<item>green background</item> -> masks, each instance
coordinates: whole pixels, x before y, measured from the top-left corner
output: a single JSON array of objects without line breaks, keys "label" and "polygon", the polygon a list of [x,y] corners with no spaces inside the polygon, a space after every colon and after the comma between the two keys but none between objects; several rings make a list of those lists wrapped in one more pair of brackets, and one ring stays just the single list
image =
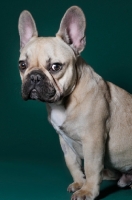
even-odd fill
[{"label": "green background", "polygon": [[[0,129],[0,200],[59,200],[57,199],[67,200],[71,198],[66,189],[69,183],[71,183],[72,179],[65,165],[62,152],[59,143],[57,135],[48,122],[45,104],[35,101],[24,102],[21,97],[21,83],[18,70],[19,46],[19,39],[17,27],[18,19],[20,12],[25,9],[29,10],[34,17],[37,25],[40,36],[54,36],[58,29],[60,21],[66,9],[73,5],[77,5],[81,7],[86,15],[87,23],[87,45],[85,50],[82,54],[83,58],[105,79],[110,81],[131,92],[132,92],[132,14],[132,0],[75,0],[56,1],[50,0],[46,1],[42,0],[11,0],[3,0],[0,6],[0,23],[1,27],[0,32],[0,91],[0,118],[1,122]],[[116,200],[131,199],[132,193],[131,189],[119,189],[114,181],[105,181],[101,186],[101,192],[100,199],[111,200]]]}]

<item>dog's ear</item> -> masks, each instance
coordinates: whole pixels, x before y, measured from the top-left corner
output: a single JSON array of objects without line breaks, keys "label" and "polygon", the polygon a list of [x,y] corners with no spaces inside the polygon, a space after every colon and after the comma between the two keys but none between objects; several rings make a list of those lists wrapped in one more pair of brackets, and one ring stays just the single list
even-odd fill
[{"label": "dog's ear", "polygon": [[85,17],[83,12],[80,8],[76,6],[71,6],[66,12],[63,18],[62,19],[60,26],[60,28],[57,34],[55,35],[60,37],[69,45],[70,45],[75,52],[77,54],[78,54],[84,49],[86,42],[85,38],[85,34],[86,22]]},{"label": "dog's ear", "polygon": [[19,31],[20,39],[20,47],[21,49],[28,43],[31,38],[35,36],[37,37],[38,35],[37,29],[33,18],[31,14],[29,13],[31,12],[29,12],[25,10],[26,11],[24,11],[20,14],[18,27]]}]

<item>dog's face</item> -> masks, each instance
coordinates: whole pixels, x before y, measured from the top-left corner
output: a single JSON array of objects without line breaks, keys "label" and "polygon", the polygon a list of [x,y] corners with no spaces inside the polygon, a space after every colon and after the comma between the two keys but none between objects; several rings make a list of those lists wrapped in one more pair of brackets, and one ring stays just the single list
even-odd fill
[{"label": "dog's face", "polygon": [[25,100],[30,99],[38,99],[42,101],[51,102],[59,101],[63,96],[68,94],[72,89],[75,83],[76,78],[75,63],[75,57],[73,52],[69,46],[64,43],[62,39],[56,38],[45,38],[39,37],[41,38],[36,38],[32,39],[26,47],[22,51],[20,57],[19,65],[20,69],[20,73],[22,80],[22,95]]},{"label": "dog's face", "polygon": [[85,20],[84,16],[82,12],[78,7],[74,6],[69,9],[64,16],[61,23],[60,28],[56,36],[57,37],[38,37],[38,35],[35,23],[31,15],[28,11],[23,11],[19,19],[19,30],[21,46],[19,62],[19,66],[20,74],[22,82],[22,96],[24,100],[33,99],[37,99],[41,101],[52,103],[60,100],[64,97],[71,93],[76,83],[77,75],[76,64],[76,59],[79,54],[83,49],[85,45],[84,30],[85,32]]}]

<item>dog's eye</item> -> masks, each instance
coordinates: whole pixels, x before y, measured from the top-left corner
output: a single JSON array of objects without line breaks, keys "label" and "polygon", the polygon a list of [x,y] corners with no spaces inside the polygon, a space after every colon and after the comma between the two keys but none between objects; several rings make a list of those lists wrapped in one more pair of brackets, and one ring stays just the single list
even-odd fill
[{"label": "dog's eye", "polygon": [[27,68],[27,65],[25,61],[19,61],[19,68],[22,72],[23,71]]},{"label": "dog's eye", "polygon": [[52,63],[51,69],[53,72],[57,72],[61,70],[62,68],[62,64],[58,63],[54,63],[53,65]]}]

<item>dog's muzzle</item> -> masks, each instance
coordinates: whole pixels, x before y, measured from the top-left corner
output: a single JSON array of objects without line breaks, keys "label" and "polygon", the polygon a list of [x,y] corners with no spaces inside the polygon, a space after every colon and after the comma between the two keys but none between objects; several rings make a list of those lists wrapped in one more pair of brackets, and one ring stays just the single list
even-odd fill
[{"label": "dog's muzzle", "polygon": [[36,71],[33,71],[29,74],[27,75],[26,80],[23,84],[22,89],[22,96],[24,100],[32,99],[33,100],[37,100],[37,99],[41,101],[47,102],[51,102],[51,103],[55,101],[56,97],[56,91],[53,85],[49,79],[44,73],[39,70],[34,70]]}]

